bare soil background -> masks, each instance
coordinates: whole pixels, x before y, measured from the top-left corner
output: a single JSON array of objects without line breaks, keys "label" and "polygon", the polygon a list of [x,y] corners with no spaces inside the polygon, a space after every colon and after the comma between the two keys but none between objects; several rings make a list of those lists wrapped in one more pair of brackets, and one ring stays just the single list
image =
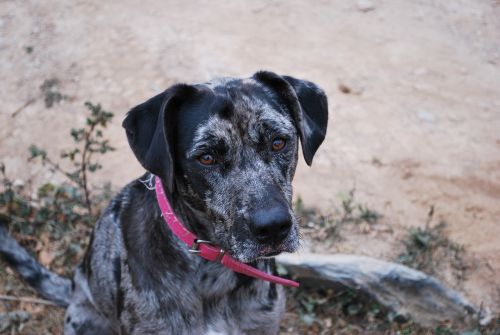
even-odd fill
[{"label": "bare soil background", "polygon": [[[295,181],[295,191],[306,203],[328,214],[339,195],[355,187],[357,200],[383,214],[379,229],[362,229],[344,242],[342,250],[391,260],[400,252],[402,236],[409,226],[424,226],[430,206],[435,206],[435,218],[446,221],[450,238],[466,247],[470,270],[460,288],[475,303],[500,311],[500,2],[491,0],[417,1],[216,1],[48,1],[0,1],[0,88],[2,103],[0,110],[0,160],[5,163],[9,175],[24,181],[58,180],[63,178],[27,161],[29,144],[35,143],[55,155],[68,146],[68,130],[85,120],[84,101],[98,102],[117,115],[107,134],[116,150],[103,161],[104,168],[92,182],[96,185],[109,180],[118,188],[139,175],[142,170],[129,149],[120,122],[128,110],[176,82],[201,82],[216,76],[249,76],[257,70],[266,69],[314,81],[324,88],[329,98],[330,120],[328,135],[311,168],[301,162]],[[55,89],[67,98],[47,109],[41,87],[45,80],[58,79]]]}]

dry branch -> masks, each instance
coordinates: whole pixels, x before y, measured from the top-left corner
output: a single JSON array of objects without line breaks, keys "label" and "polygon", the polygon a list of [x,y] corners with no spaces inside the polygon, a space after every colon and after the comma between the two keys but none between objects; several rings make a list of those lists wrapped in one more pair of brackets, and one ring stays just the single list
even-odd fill
[{"label": "dry branch", "polygon": [[488,318],[472,305],[458,292],[447,287],[435,278],[418,271],[399,264],[387,262],[369,257],[339,254],[335,255],[303,254],[284,254],[277,257],[278,262],[291,274],[297,277],[304,284],[322,285],[325,287],[342,285],[366,292],[384,306],[399,315],[406,316],[421,325],[431,327],[436,325],[445,320],[452,321],[457,324],[466,324],[479,317]]},{"label": "dry branch", "polygon": [[60,307],[56,303],[46,300],[37,298],[29,297],[21,297],[5,295],[0,295],[0,300],[15,301],[23,302],[27,303],[40,304],[54,306]]}]

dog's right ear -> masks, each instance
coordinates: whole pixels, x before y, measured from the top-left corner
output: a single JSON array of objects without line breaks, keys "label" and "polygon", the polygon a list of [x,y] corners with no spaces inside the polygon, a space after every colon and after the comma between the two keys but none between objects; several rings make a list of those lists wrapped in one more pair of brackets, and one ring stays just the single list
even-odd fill
[{"label": "dog's right ear", "polygon": [[173,174],[174,168],[173,155],[171,143],[172,127],[172,122],[169,121],[185,99],[196,90],[193,86],[179,84],[171,87],[162,93],[135,107],[128,112],[122,124],[126,131],[129,144],[138,160],[146,170],[161,178],[168,190],[173,191]]}]

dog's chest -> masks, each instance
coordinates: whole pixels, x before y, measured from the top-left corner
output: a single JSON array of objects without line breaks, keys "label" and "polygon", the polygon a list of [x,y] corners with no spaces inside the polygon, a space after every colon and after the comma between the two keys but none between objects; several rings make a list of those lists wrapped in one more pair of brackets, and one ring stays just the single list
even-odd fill
[{"label": "dog's chest", "polygon": [[[223,268],[216,264],[208,264],[201,268],[193,266],[193,272],[181,280],[174,280],[172,274],[168,274],[168,284],[148,293],[138,292],[136,287],[128,286],[126,295],[125,308],[118,323],[125,325],[123,334],[139,334],[153,331],[159,334],[170,334],[174,332],[178,334],[225,334],[229,335],[250,334],[277,334],[284,310],[285,300],[284,291],[281,286],[260,280],[255,280],[245,276],[236,276],[232,271]],[[124,283],[131,283],[128,279]]]},{"label": "dog's chest", "polygon": [[284,311],[285,303],[285,299],[283,291],[280,286],[276,291],[276,295],[269,299],[268,295],[265,296],[249,292],[236,296],[228,296],[220,300],[217,304],[213,304],[213,301],[208,301],[204,303],[205,309],[203,315],[207,318],[205,321],[204,334],[223,334],[227,335],[252,334],[258,334],[269,335],[278,333],[279,327]]},{"label": "dog's chest", "polygon": [[199,292],[202,308],[203,330],[204,334],[225,334],[229,335],[238,334],[277,334],[284,311],[285,303],[284,291],[281,286],[260,280],[254,280],[245,276],[236,276],[232,271],[224,270],[219,272],[210,267],[208,272],[197,277]]},{"label": "dog's chest", "polygon": [[[178,315],[155,314],[155,312],[143,314],[139,311],[124,311],[120,324],[125,325],[122,329],[122,334],[140,334],[153,331],[158,334],[170,334],[195,335],[204,334],[237,335],[250,334],[273,335],[277,334],[284,311],[285,300],[282,292],[280,292],[272,304],[254,297],[245,296],[235,297],[227,296],[211,299],[200,300],[197,305],[189,305],[189,302],[179,300],[176,305]],[[141,313],[141,322],[134,324],[133,318]],[[167,307],[159,306],[161,310]],[[184,316],[190,315],[189,319]]]}]

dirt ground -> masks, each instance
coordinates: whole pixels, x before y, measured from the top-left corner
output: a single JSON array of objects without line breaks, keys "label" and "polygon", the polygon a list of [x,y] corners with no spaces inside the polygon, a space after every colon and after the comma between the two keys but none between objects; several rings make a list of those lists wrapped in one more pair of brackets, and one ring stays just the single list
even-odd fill
[{"label": "dirt ground", "polygon": [[[110,179],[117,188],[142,172],[128,147],[120,123],[127,110],[176,82],[201,82],[216,76],[248,76],[260,68],[311,80],[323,87],[329,97],[330,121],[327,138],[310,168],[301,161],[294,187],[306,204],[328,212],[340,193],[355,187],[358,200],[383,214],[385,222],[397,233],[368,236],[352,247],[352,252],[387,258],[394,257],[391,247],[405,227],[423,225],[430,206],[435,206],[436,216],[446,221],[451,238],[466,247],[475,266],[462,289],[474,303],[500,312],[500,2],[491,0],[333,1],[133,1],[29,1],[0,1],[0,88],[2,103],[0,110],[0,161],[5,163],[9,174],[21,180],[59,178],[27,162],[29,144],[35,143],[54,154],[72,145],[68,141],[68,129],[84,122],[84,101],[98,102],[117,114],[108,134],[116,149],[103,163],[104,169],[94,183]],[[57,89],[68,98],[47,110],[40,87],[47,79],[59,79]]]}]

